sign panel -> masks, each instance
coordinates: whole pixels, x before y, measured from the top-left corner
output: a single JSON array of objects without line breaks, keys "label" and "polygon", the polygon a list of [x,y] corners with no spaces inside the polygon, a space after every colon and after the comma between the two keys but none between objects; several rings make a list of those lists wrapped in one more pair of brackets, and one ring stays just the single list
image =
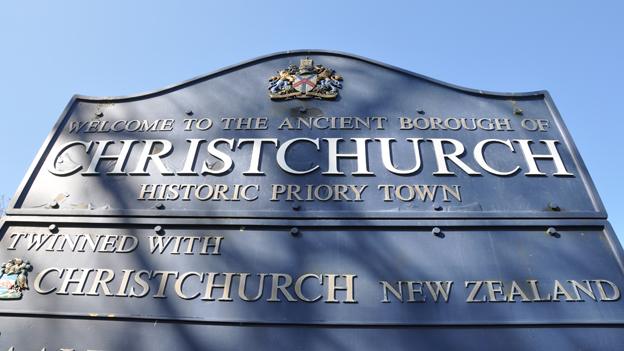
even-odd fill
[{"label": "sign panel", "polygon": [[506,350],[519,351],[545,348],[567,350],[598,350],[619,351],[624,341],[624,333],[618,328],[609,327],[565,326],[558,325],[550,328],[523,326],[487,328],[483,327],[446,327],[430,328],[408,327],[404,328],[372,326],[367,328],[319,326],[291,326],[287,327],[260,325],[255,326],[184,324],[164,321],[152,322],[122,321],[90,317],[89,320],[52,318],[41,319],[29,317],[15,318],[6,318],[2,320],[3,330],[0,347],[8,351],[12,346],[14,351],[37,350],[169,350],[244,350],[253,345],[253,350],[267,351],[295,348],[302,351],[319,350],[373,350],[388,349],[397,350],[416,345],[429,350],[447,350],[452,349],[490,351]]},{"label": "sign panel", "polygon": [[514,324],[623,323],[624,309],[621,298],[624,281],[620,253],[614,247],[613,234],[602,227],[572,227],[548,234],[542,228],[508,227],[446,227],[442,230],[418,227],[299,228],[256,226],[235,228],[210,226],[159,228],[131,225],[89,227],[65,225],[53,233],[46,227],[34,225],[6,227],[1,240],[2,258],[21,257],[33,267],[28,273],[29,287],[21,300],[0,305],[2,313],[83,316],[243,323],[351,325],[399,325]]},{"label": "sign panel", "polygon": [[123,98],[73,98],[53,131],[12,203],[11,214],[132,215],[289,218],[437,218],[444,217],[543,218],[584,217],[603,218],[607,217],[580,158],[547,93],[497,94],[459,88],[363,58],[324,52],[305,52],[274,55],[229,68],[158,92]]},{"label": "sign panel", "polygon": [[[415,345],[436,349],[509,349],[509,339],[520,350],[537,348],[618,350],[622,343],[624,271],[624,253],[606,219],[606,213],[580,157],[547,91],[505,95],[461,88],[357,56],[320,51],[301,51],[270,55],[148,94],[115,98],[73,97],[49,136],[12,201],[0,229],[0,349],[247,349],[263,349],[304,344],[303,349],[401,349]],[[88,328],[90,338],[74,337]]]}]

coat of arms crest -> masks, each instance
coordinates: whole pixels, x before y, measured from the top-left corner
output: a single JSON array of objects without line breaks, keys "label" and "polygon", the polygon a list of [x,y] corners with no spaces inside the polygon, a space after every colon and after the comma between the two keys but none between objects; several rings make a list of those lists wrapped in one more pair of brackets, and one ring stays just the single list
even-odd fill
[{"label": "coat of arms crest", "polygon": [[0,300],[7,300],[20,299],[22,296],[22,290],[28,289],[27,277],[28,271],[32,270],[32,267],[28,261],[19,258],[15,258],[3,264],[0,268]]},{"label": "coat of arms crest", "polygon": [[269,80],[269,85],[268,89],[270,98],[274,100],[284,100],[296,98],[303,99],[315,98],[320,99],[333,99],[337,97],[338,93],[338,89],[342,89],[342,76],[336,74],[334,70],[327,68],[322,65],[314,65],[313,60],[306,58],[301,60],[299,67],[291,64],[288,68],[278,71],[276,76],[272,76]]}]

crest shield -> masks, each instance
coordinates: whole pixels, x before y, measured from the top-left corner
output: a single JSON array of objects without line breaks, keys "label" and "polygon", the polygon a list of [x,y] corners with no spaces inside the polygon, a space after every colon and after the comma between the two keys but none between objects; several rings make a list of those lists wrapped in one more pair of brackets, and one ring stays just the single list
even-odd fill
[{"label": "crest shield", "polygon": [[0,277],[0,299],[12,299],[19,298],[18,295],[21,296],[21,292],[16,291],[15,287],[18,274],[2,274]]},{"label": "crest shield", "polygon": [[316,87],[317,79],[317,74],[304,74],[302,75],[296,75],[295,80],[293,84],[293,88],[298,91],[304,94],[311,91]]}]

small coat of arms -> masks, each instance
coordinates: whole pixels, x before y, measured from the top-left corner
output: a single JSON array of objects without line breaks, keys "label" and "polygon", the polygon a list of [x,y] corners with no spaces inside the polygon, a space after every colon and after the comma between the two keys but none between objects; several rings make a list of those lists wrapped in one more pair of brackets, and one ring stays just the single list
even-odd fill
[{"label": "small coat of arms", "polygon": [[0,268],[0,300],[5,300],[20,299],[22,296],[22,290],[28,289],[27,277],[28,271],[32,270],[32,266],[30,265],[29,261],[18,258],[15,258],[3,264]]},{"label": "small coat of arms", "polygon": [[295,98],[302,99],[316,98],[319,99],[335,99],[338,94],[338,89],[342,89],[342,76],[336,74],[334,70],[327,68],[322,65],[314,65],[313,60],[307,58],[301,59],[299,67],[293,64],[283,70],[278,71],[276,76],[272,76],[269,80],[269,85],[268,89],[270,98],[274,100],[286,100]]}]

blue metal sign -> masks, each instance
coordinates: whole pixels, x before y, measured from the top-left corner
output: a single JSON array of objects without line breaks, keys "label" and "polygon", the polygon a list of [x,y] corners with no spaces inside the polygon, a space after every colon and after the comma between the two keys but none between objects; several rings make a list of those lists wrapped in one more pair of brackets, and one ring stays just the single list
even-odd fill
[{"label": "blue metal sign", "polygon": [[97,98],[75,96],[62,114],[36,158],[0,224],[0,349],[258,349],[293,348],[305,350],[350,349],[362,350],[424,348],[435,350],[622,349],[624,317],[624,252],[607,220],[607,214],[572,140],[547,91],[502,94],[462,88],[354,55],[322,51],[297,51],[269,55],[150,93],[125,97]]}]

